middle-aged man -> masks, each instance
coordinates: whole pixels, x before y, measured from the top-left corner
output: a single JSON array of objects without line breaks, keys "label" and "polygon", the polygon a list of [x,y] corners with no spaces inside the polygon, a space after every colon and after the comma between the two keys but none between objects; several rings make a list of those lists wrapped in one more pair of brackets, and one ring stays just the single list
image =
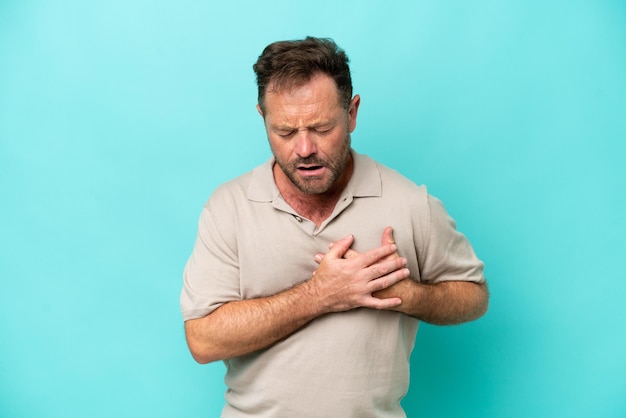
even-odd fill
[{"label": "middle-aged man", "polygon": [[488,297],[482,266],[465,237],[458,231],[439,200],[394,171],[351,149],[351,134],[355,127],[361,97],[353,95],[347,56],[332,40],[308,37],[304,40],[276,42],[266,48],[255,65],[259,95],[257,108],[265,126],[273,157],[261,166],[217,188],[202,211],[195,247],[186,267],[181,302],[188,346],[194,358],[201,363],[223,360],[226,365],[226,402],[222,417],[405,417],[400,402],[409,387],[409,360],[420,320],[436,324],[455,324],[479,318],[487,309]]}]

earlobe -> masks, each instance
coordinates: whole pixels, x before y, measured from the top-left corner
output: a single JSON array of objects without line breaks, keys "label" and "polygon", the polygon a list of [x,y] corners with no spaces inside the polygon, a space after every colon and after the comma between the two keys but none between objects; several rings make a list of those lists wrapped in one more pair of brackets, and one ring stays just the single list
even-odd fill
[{"label": "earlobe", "polygon": [[264,115],[262,110],[259,104],[258,105],[257,103],[256,108],[261,117],[264,118]]}]

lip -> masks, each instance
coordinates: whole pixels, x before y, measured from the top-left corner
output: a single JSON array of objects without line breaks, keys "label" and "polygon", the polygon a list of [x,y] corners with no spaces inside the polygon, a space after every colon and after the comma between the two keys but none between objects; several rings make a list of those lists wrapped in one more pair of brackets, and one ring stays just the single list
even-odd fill
[{"label": "lip", "polygon": [[325,171],[325,167],[324,166],[316,165],[304,165],[297,167],[297,170],[300,175],[306,177],[317,177],[321,176],[324,172]]}]

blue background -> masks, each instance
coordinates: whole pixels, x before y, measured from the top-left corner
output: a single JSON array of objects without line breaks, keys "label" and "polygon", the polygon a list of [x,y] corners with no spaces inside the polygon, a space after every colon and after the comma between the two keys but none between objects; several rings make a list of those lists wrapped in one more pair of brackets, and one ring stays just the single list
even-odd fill
[{"label": "blue background", "polygon": [[186,350],[178,304],[182,270],[194,242],[198,214],[207,196],[219,184],[265,161],[270,154],[256,107],[256,90],[251,66],[267,43],[310,35],[333,37],[350,54],[355,88],[363,99],[353,147],[404,173],[442,199],[485,263],[492,294],[490,312],[478,322],[454,327],[421,326],[413,356],[411,388],[404,404],[411,417],[626,417],[626,360],[624,246],[626,103],[626,3],[622,1],[375,1],[259,2],[0,0],[0,417],[217,417],[223,402],[223,364],[198,366]]}]

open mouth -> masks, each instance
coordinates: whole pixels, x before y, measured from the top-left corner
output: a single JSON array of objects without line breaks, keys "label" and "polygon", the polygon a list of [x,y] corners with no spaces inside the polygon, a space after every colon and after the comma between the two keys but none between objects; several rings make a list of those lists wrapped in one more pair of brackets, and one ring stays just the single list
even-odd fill
[{"label": "open mouth", "polygon": [[309,166],[302,166],[298,167],[298,171],[302,176],[309,177],[313,177],[322,176],[324,172],[325,168],[323,165],[311,165]]}]

